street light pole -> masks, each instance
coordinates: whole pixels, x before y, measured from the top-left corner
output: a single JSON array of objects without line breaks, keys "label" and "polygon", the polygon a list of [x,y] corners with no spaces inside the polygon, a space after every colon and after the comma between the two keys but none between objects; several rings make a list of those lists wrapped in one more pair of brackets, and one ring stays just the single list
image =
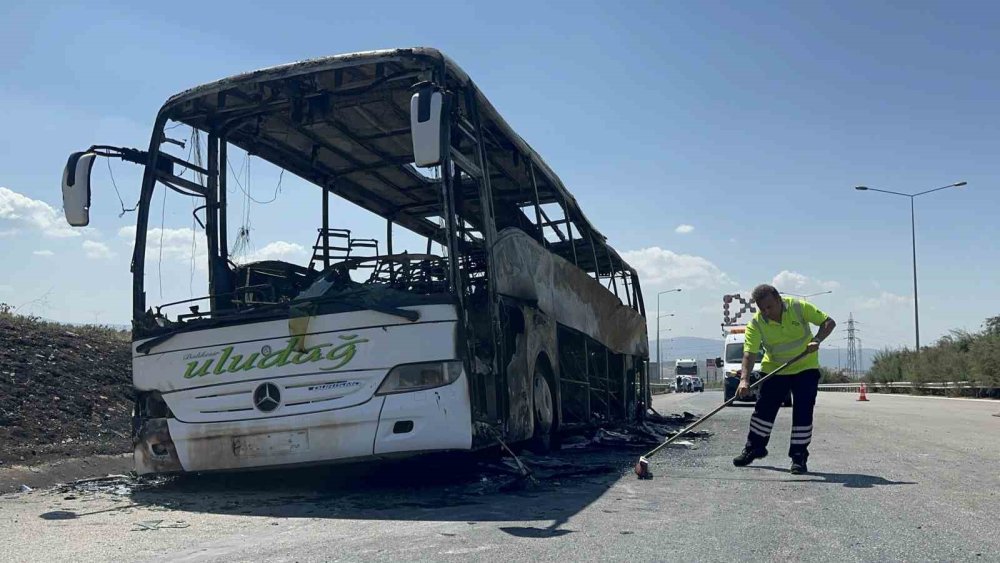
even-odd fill
[{"label": "street light pole", "polygon": [[[657,380],[662,381],[662,367],[660,353],[660,297],[662,294],[674,292],[681,292],[680,287],[675,289],[665,290],[657,293],[657,318],[656,322],[657,334],[656,352],[657,362]],[[673,314],[668,315],[673,317]]]},{"label": "street light pole", "polygon": [[917,282],[917,270],[915,244],[915,222],[914,201],[915,197],[910,196],[911,210],[911,231],[912,253],[913,275],[914,301],[915,335],[915,339],[916,353],[919,354],[920,350],[919,325],[918,299]]},{"label": "street light pole", "polygon": [[807,298],[816,296],[821,295],[834,293],[832,290],[826,290],[828,291],[819,292],[807,295],[803,295],[786,292],[779,292],[784,295],[788,295],[803,298]]},{"label": "street light pole", "polygon": [[912,253],[913,275],[915,331],[915,339],[916,353],[920,353],[919,320],[918,295],[916,255],[915,238],[915,220],[914,199],[919,196],[950,188],[967,186],[967,182],[963,181],[913,194],[909,194],[898,192],[867,187],[868,186],[856,186],[855,189],[861,191],[873,191],[910,198],[911,210],[911,231]]}]

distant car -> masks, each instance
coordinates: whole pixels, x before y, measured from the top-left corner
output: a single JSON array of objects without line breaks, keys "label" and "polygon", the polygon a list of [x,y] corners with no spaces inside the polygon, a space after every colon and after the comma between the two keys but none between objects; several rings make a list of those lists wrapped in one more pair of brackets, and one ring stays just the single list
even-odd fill
[{"label": "distant car", "polygon": [[677,376],[673,385],[674,390],[679,393],[684,392],[700,392],[704,391],[704,382],[700,377],[696,376],[682,375],[684,376]]}]

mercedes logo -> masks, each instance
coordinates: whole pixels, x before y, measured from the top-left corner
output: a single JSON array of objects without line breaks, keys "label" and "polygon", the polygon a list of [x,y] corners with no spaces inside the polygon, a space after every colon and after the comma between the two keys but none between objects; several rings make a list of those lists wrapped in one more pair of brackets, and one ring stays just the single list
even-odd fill
[{"label": "mercedes logo", "polygon": [[279,406],[281,398],[280,389],[274,384],[269,382],[260,385],[256,389],[253,396],[254,406],[259,410],[263,412],[269,412],[273,411]]}]

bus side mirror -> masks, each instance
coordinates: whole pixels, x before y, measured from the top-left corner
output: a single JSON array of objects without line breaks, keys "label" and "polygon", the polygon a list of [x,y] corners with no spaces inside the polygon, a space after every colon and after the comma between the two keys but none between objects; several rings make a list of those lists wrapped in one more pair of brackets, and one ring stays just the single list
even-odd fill
[{"label": "bus side mirror", "polygon": [[443,157],[443,151],[448,144],[444,141],[446,133],[442,119],[444,113],[444,94],[429,83],[420,86],[419,90],[411,97],[410,111],[411,133],[415,167],[431,167],[441,164]]},{"label": "bus side mirror", "polygon": [[78,227],[87,226],[89,222],[89,213],[91,194],[90,180],[92,167],[97,155],[92,152],[77,152],[71,154],[64,170],[62,185],[63,206],[66,219],[71,226]]},{"label": "bus side mirror", "polygon": [[718,356],[715,360],[715,365],[718,369],[724,367],[724,363],[722,358]]}]

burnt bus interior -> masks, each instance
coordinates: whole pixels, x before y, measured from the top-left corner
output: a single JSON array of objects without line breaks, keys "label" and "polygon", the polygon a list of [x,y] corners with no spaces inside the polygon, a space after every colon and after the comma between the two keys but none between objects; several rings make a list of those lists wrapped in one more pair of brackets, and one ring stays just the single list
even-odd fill
[{"label": "burnt bus interior", "polygon": [[[133,263],[135,339],[289,313],[289,306],[308,297],[314,308],[311,314],[342,309],[372,309],[413,319],[414,313],[399,308],[422,303],[455,303],[460,313],[459,353],[468,361],[476,421],[501,423],[512,406],[504,367],[515,353],[517,335],[525,331],[524,303],[492,292],[491,244],[504,229],[520,229],[545,249],[583,270],[638,315],[645,315],[638,277],[590,223],[554,173],[504,121],[464,73],[436,51],[418,49],[375,52],[321,59],[248,73],[186,91],[168,100],[159,114],[149,152],[122,156],[146,165]],[[238,265],[231,260],[227,223],[227,174],[218,172],[226,164],[228,146],[238,147],[318,186],[317,203],[322,206],[322,224],[314,226],[312,256],[308,266],[269,261]],[[208,248],[209,310],[193,306],[173,321],[146,306],[143,279],[145,239],[154,184],[205,200],[199,210]],[[635,404],[643,399],[646,357],[614,353],[589,335],[561,325],[558,329],[558,393],[561,397],[560,426],[636,417]],[[416,168],[411,133],[411,97],[429,89],[445,94],[442,166]],[[345,199],[387,220],[384,239],[356,239],[331,216],[331,195]],[[207,134],[206,163],[194,164],[160,149],[171,141],[163,126],[169,122],[183,123]],[[399,226],[427,239],[427,246],[421,254],[398,253],[392,235]],[[181,177],[187,170],[201,174],[204,183]]]}]

